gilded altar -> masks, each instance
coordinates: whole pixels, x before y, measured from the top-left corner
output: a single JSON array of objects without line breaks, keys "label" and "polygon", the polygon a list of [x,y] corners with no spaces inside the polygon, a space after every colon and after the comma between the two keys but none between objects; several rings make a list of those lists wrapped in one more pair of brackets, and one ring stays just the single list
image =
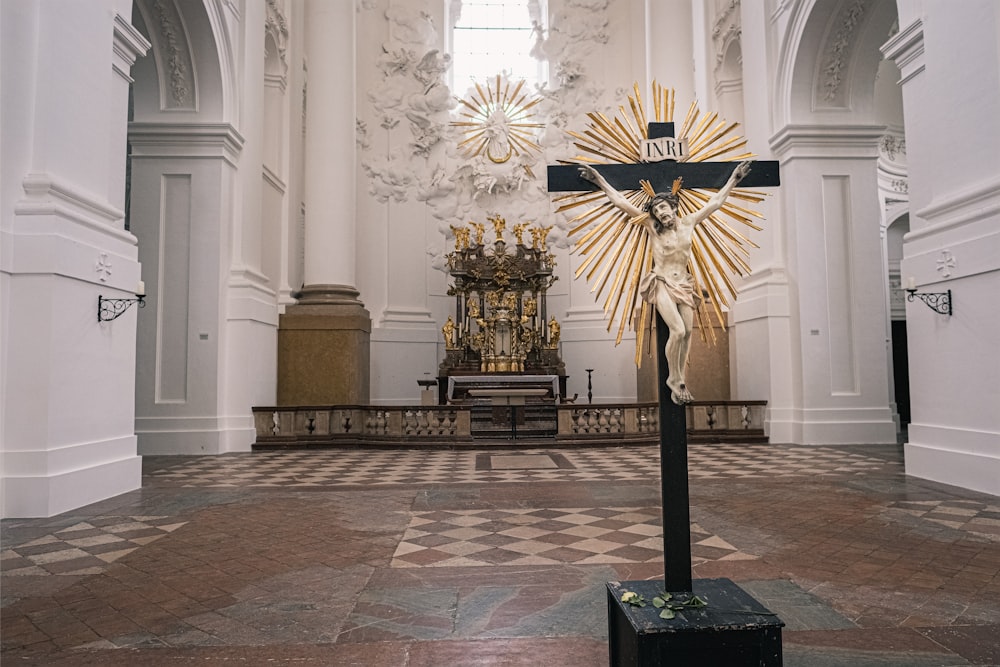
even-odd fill
[{"label": "gilded altar", "polygon": [[487,242],[487,225],[471,221],[467,227],[453,227],[456,248],[446,256],[452,283],[447,293],[455,298],[455,314],[450,315],[442,328],[445,344],[445,357],[439,367],[439,387],[447,385],[449,377],[465,375],[552,375],[560,377],[561,390],[565,391],[565,367],[559,355],[560,326],[556,318],[548,316],[546,305],[547,291],[557,278],[553,272],[555,263],[545,241],[550,228],[521,223],[511,227],[512,245],[505,240],[506,221],[498,215],[488,219],[492,226],[492,243]]}]

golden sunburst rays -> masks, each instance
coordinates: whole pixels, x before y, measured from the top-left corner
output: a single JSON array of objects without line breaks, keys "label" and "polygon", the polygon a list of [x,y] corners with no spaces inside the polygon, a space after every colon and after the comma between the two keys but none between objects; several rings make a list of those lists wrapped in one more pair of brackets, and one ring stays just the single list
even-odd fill
[{"label": "golden sunburst rays", "polygon": [[[636,364],[640,364],[644,338],[652,320],[652,307],[638,295],[639,280],[652,269],[652,255],[648,236],[642,223],[647,213],[633,219],[613,205],[601,191],[574,192],[555,198],[559,212],[579,211],[570,221],[570,239],[575,239],[572,251],[584,256],[575,277],[585,276],[608,318],[609,332],[617,321],[616,344],[620,343],[627,325],[636,327]],[[709,311],[724,330],[725,324],[724,310],[736,296],[734,277],[749,275],[749,248],[759,247],[743,232],[762,229],[753,221],[763,216],[742,204],[762,202],[764,193],[736,188],[720,209],[696,226],[693,234],[691,257],[688,267],[697,294],[707,294],[711,312],[703,303],[696,314],[703,337],[716,341]],[[588,125],[584,132],[569,132],[580,155],[561,164],[634,164],[644,162],[641,153],[642,140],[648,138],[648,122],[674,122],[675,92],[653,81],[651,88],[652,115],[649,119],[637,84],[612,119],[599,112],[587,113]],[[747,140],[735,133],[740,125],[727,122],[714,113],[702,113],[693,102],[680,123],[675,125],[675,137],[687,142],[688,152],[681,162],[740,161],[754,157],[746,150]],[[683,216],[700,209],[715,190],[680,189],[678,215]],[[639,181],[638,188],[621,193],[640,210],[655,194],[649,181]]]},{"label": "golden sunburst rays", "polygon": [[[458,145],[459,150],[468,158],[484,156],[495,164],[501,164],[524,153],[540,153],[542,148],[534,139],[537,129],[544,127],[544,123],[534,122],[534,107],[543,99],[529,91],[523,79],[515,83],[498,74],[493,81],[485,85],[474,83],[474,90],[467,99],[457,98],[460,104],[459,116],[462,120],[451,122],[452,126],[460,128],[464,137]],[[525,166],[527,173],[533,177],[529,167]]]}]

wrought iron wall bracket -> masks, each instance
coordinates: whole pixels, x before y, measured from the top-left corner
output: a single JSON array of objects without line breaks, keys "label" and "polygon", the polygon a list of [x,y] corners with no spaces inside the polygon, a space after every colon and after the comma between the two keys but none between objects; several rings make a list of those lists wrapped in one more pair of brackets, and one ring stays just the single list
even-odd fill
[{"label": "wrought iron wall bracket", "polygon": [[951,290],[939,293],[920,293],[913,289],[907,289],[907,302],[913,302],[914,298],[918,298],[934,311],[940,314],[951,316],[952,312]]},{"label": "wrought iron wall bracket", "polygon": [[106,299],[99,295],[98,304],[98,322],[117,320],[132,304],[137,303],[141,309],[145,304],[144,296],[138,296],[135,298],[113,299]]}]

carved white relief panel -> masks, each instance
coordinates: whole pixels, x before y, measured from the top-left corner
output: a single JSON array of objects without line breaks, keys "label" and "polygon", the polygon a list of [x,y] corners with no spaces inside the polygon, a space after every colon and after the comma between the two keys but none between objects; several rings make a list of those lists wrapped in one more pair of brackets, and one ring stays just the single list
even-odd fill
[{"label": "carved white relief panel", "polygon": [[166,70],[161,72],[161,85],[165,86],[164,107],[174,109],[195,109],[195,85],[192,59],[183,23],[176,5],[172,0],[155,0],[152,5],[152,16],[154,25],[150,27],[151,37],[158,54],[157,63]]},{"label": "carved white relief panel", "polygon": [[835,20],[820,64],[821,70],[817,79],[817,98],[823,106],[846,107],[846,93],[844,84],[849,72],[852,52],[857,39],[857,32],[867,10],[866,0],[849,0]]},{"label": "carved white relief panel", "polygon": [[[481,156],[470,159],[456,149],[462,134],[449,125],[456,117],[456,95],[444,82],[452,57],[436,49],[440,39],[429,12],[421,10],[421,5],[388,8],[383,17],[388,23],[389,40],[382,47],[377,62],[380,81],[368,89],[367,100],[373,122],[357,121],[356,139],[371,194],[380,202],[424,201],[442,234],[440,247],[427,249],[433,266],[445,271],[444,250],[450,246],[451,226],[458,220],[484,220],[492,214],[554,226],[549,238],[550,245],[566,248],[566,234],[552,210],[546,189],[545,166],[572,154],[572,147],[565,130],[582,124],[581,120],[604,96],[599,86],[585,75],[585,63],[598,46],[608,43],[609,0],[563,0],[547,31],[538,27],[533,55],[548,60],[552,82],[532,92],[542,98],[535,108],[538,123],[544,126],[535,139],[541,147],[541,155],[523,155],[500,163]],[[407,136],[406,150],[391,149],[384,155],[371,154],[378,132],[388,133],[394,143]],[[360,11],[377,11],[374,4],[359,3]],[[500,73],[484,72],[483,83]]]}]

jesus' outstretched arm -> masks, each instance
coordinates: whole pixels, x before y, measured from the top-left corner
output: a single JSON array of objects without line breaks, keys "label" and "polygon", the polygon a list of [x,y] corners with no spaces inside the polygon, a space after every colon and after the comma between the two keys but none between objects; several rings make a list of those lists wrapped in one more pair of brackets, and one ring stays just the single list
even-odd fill
[{"label": "jesus' outstretched arm", "polygon": [[606,195],[611,203],[624,212],[633,218],[641,215],[645,212],[630,202],[618,191],[614,189],[594,167],[587,165],[579,166],[579,173],[582,178],[598,186]]},{"label": "jesus' outstretched arm", "polygon": [[732,190],[749,172],[752,161],[747,160],[739,163],[724,186],[717,192],[708,199],[704,206],[693,213],[689,217],[691,224],[696,224],[707,218],[721,207],[730,194]]}]

